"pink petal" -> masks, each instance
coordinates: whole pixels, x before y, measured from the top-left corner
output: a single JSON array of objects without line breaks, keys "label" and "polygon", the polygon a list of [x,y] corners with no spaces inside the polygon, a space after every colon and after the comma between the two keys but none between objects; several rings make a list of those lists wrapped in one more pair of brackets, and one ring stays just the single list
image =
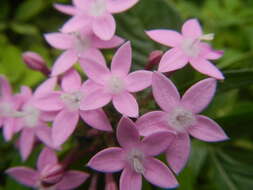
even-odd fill
[{"label": "pink petal", "polygon": [[176,87],[171,80],[166,77],[162,74],[156,72],[156,73],[153,74],[152,87],[153,95],[156,102],[164,111],[170,111],[176,106],[178,106],[180,99],[180,95]]},{"label": "pink petal", "polygon": [[58,190],[68,190],[77,188],[79,186],[86,181],[89,176],[89,174],[84,172],[71,170],[66,172],[65,172],[63,177],[60,182],[55,185],[55,188]]},{"label": "pink petal", "polygon": [[135,125],[133,122],[133,121],[126,117],[122,117],[118,124],[117,131],[117,139],[121,147],[128,148],[130,148],[139,144],[139,134]]},{"label": "pink petal", "polygon": [[58,159],[56,154],[52,149],[45,147],[41,152],[39,155],[37,163],[37,167],[39,171],[41,171],[46,167],[44,166],[50,165],[54,165],[58,164]]},{"label": "pink petal", "polygon": [[144,164],[145,169],[144,176],[146,179],[148,181],[153,184],[162,188],[176,188],[178,185],[178,183],[175,177],[168,167],[162,162],[160,160],[150,157],[145,160],[145,166]]},{"label": "pink petal", "polygon": [[64,105],[60,98],[61,92],[54,91],[54,92],[47,93],[42,95],[42,96],[37,97],[34,101],[34,105],[39,109],[43,110],[44,111],[58,111],[62,109]]},{"label": "pink petal", "polygon": [[81,78],[79,74],[76,70],[72,69],[70,69],[70,70],[66,72],[63,76],[61,81],[61,85],[62,89],[66,92],[70,92],[68,93],[79,91],[81,87]]},{"label": "pink petal", "polygon": [[106,83],[107,78],[110,74],[110,72],[108,68],[104,65],[100,63],[93,61],[95,60],[87,59],[81,59],[81,65],[84,71],[88,77],[97,83],[103,85]]},{"label": "pink petal", "polygon": [[119,94],[113,96],[112,100],[113,104],[117,111],[124,115],[131,117],[137,118],[139,114],[139,109],[138,104],[134,96],[131,94],[127,92],[123,92]]},{"label": "pink petal", "polygon": [[118,75],[122,76],[126,76],[127,75],[129,71],[131,66],[132,52],[131,45],[129,41],[128,41],[119,48],[113,57],[111,65],[111,69],[112,73]]},{"label": "pink petal", "polygon": [[205,43],[201,43],[201,51],[199,56],[205,59],[215,60],[221,58],[223,56],[224,52],[225,51],[219,50],[213,50],[211,46],[209,44]]},{"label": "pink petal", "polygon": [[141,136],[147,136],[157,132],[165,131],[169,131],[168,121],[166,120],[167,118],[167,113],[166,113],[162,111],[153,111],[148,113],[147,113],[142,116],[136,121],[136,125],[139,132]]},{"label": "pink petal", "polygon": [[[82,68],[82,63],[86,61],[86,59],[92,60],[93,61],[104,66],[106,66],[106,61],[103,54],[102,55],[101,51],[95,48],[90,48],[86,50],[80,55],[81,59],[80,60],[81,66]],[[82,59],[83,58],[85,59]]]},{"label": "pink petal", "polygon": [[57,3],[53,5],[55,9],[56,9],[61,12],[69,15],[76,15],[77,13],[77,9],[75,7],[67,5],[59,4],[57,4]]},{"label": "pink petal", "polygon": [[181,44],[182,38],[181,34],[178,33],[178,32],[171,30],[161,29],[158,29],[154,30],[146,31],[146,34],[153,40],[157,42],[166,46],[175,47],[175,46],[179,46]]},{"label": "pink petal", "polygon": [[168,50],[163,56],[159,64],[158,72],[168,72],[180,69],[184,67],[187,64],[188,60],[187,56],[185,56],[185,55],[180,49],[176,48],[171,48],[173,49]]},{"label": "pink petal", "polygon": [[116,24],[114,19],[112,15],[108,13],[104,15],[99,17],[95,18],[92,24],[92,27],[94,32],[97,36],[103,40],[108,40],[112,39],[112,38],[115,33],[116,28]]},{"label": "pink petal", "polygon": [[224,77],[220,70],[209,61],[201,58],[197,59],[194,59],[190,60],[190,62],[193,68],[197,70],[199,72],[209,76],[215,78],[219,80],[223,80],[224,78]]},{"label": "pink petal", "polygon": [[85,81],[82,85],[81,90],[84,94],[88,94],[94,91],[102,88],[101,85],[100,85],[89,79]]},{"label": "pink petal", "polygon": [[197,19],[190,19],[188,20],[183,24],[182,29],[182,33],[184,37],[193,38],[197,38],[204,34],[203,33],[200,25]]},{"label": "pink petal", "polygon": [[197,124],[190,128],[189,129],[189,133],[194,137],[200,140],[208,142],[214,142],[228,140],[228,138],[224,131],[223,130],[216,122],[205,116],[198,115],[197,118]]},{"label": "pink petal", "polygon": [[190,154],[190,148],[191,148],[189,135],[186,133],[179,133],[174,140],[170,145],[166,152],[166,157],[170,167],[173,171],[177,174],[183,169],[187,162]]},{"label": "pink petal", "polygon": [[90,6],[91,2],[93,2],[93,0],[74,0],[72,1],[74,5],[74,6],[80,9],[86,10],[85,9]]},{"label": "pink petal", "polygon": [[77,55],[74,50],[67,50],[59,56],[53,66],[52,71],[52,76],[56,76],[65,72],[69,69],[76,63],[78,59]]},{"label": "pink petal", "polygon": [[74,131],[78,122],[79,117],[79,113],[76,111],[70,111],[63,109],[56,117],[53,123],[52,133],[52,137],[55,147],[57,147],[64,143]]},{"label": "pink petal", "polygon": [[103,88],[99,88],[95,90],[91,89],[91,92],[88,92],[84,98],[82,100],[80,104],[80,109],[85,111],[90,110],[92,110],[100,108],[106,105],[111,101],[112,97],[111,95],[106,92],[105,92]]},{"label": "pink petal", "polygon": [[77,15],[73,17],[66,22],[61,29],[61,32],[65,33],[69,33],[73,32],[78,31],[83,28],[88,27],[88,26],[91,22],[90,18],[88,16],[84,15]]},{"label": "pink petal", "polygon": [[182,98],[181,102],[182,106],[188,110],[192,111],[194,113],[198,113],[205,109],[207,106],[211,101],[215,93],[216,89],[216,84],[217,84],[216,80],[212,78],[208,78],[200,81],[187,90]]},{"label": "pink petal", "polygon": [[97,109],[95,110],[85,111],[81,111],[79,112],[82,118],[87,124],[96,129],[106,131],[112,131],[112,128],[107,116],[106,116],[105,112],[101,109]]},{"label": "pink petal", "polygon": [[28,157],[32,151],[34,144],[35,140],[35,136],[34,131],[33,129],[23,129],[20,137],[20,142],[19,140],[20,144],[19,143],[20,147],[21,155],[23,161],[25,161]]},{"label": "pink petal", "polygon": [[55,87],[57,83],[57,78],[55,77],[51,77],[53,78],[50,78],[45,81],[41,84],[37,88],[34,93],[34,97],[38,97],[43,94],[47,93],[51,91],[53,91],[53,90]]},{"label": "pink petal", "polygon": [[15,123],[16,125],[15,119],[11,118],[10,118],[6,120],[5,119],[3,130],[3,135],[6,141],[10,141],[15,133]]},{"label": "pink petal", "polygon": [[120,177],[120,190],[141,190],[142,184],[142,178],[141,174],[137,173],[129,167],[126,167],[123,171]]},{"label": "pink petal", "polygon": [[101,172],[116,172],[122,170],[125,164],[124,155],[122,149],[117,147],[112,147],[103,150],[99,152],[94,156],[91,159],[87,165],[93,169],[97,170]]},{"label": "pink petal", "polygon": [[44,144],[49,147],[55,148],[59,148],[58,147],[54,147],[52,140],[51,133],[52,135],[52,128],[45,125],[41,125],[41,126],[36,127],[36,135],[42,142]]},{"label": "pink petal", "polygon": [[6,173],[22,184],[27,185],[25,186],[33,187],[35,188],[37,184],[36,185],[39,175],[38,177],[38,173],[34,170],[26,167],[14,167],[16,168],[11,168],[6,171]]},{"label": "pink petal", "polygon": [[63,50],[71,48],[73,45],[74,39],[72,35],[61,33],[47,33],[49,34],[45,34],[44,36],[47,42],[53,47],[59,49],[63,49]]},{"label": "pink petal", "polygon": [[11,96],[12,92],[11,86],[10,85],[8,81],[4,76],[0,75],[0,92],[1,96],[7,97],[5,96]]},{"label": "pink petal", "polygon": [[151,85],[152,81],[152,75],[153,73],[149,71],[140,70],[140,71],[133,72],[128,75],[126,79],[126,87],[128,91],[133,92],[137,92],[149,87]]},{"label": "pink petal", "polygon": [[157,132],[145,137],[142,141],[142,150],[145,154],[146,155],[151,156],[155,156],[162,153],[163,152],[168,148],[171,143],[175,138],[175,134],[171,132]]},{"label": "pink petal", "polygon": [[125,11],[129,9],[135,5],[139,0],[132,0],[118,1],[112,0],[108,0],[106,1],[107,5],[107,10],[111,13],[120,13]]},{"label": "pink petal", "polygon": [[101,49],[102,47],[102,49],[105,48],[113,48],[117,47],[123,43],[124,41],[124,39],[118,36],[115,35],[111,38],[113,39],[107,40],[105,41],[100,39],[94,35],[92,37],[92,45],[97,48]]}]

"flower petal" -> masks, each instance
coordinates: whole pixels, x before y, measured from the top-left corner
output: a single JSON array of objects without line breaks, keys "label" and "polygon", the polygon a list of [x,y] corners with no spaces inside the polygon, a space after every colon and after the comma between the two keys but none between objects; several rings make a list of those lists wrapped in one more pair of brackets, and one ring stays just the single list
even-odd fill
[{"label": "flower petal", "polygon": [[20,148],[21,156],[23,161],[25,161],[28,157],[32,151],[34,144],[35,140],[35,136],[34,131],[33,129],[23,129],[21,133],[19,144]]},{"label": "flower petal", "polygon": [[70,69],[70,70],[66,72],[63,76],[61,81],[61,85],[62,89],[66,92],[70,92],[68,93],[79,91],[81,87],[81,78],[79,74],[76,70],[72,69]]},{"label": "flower petal", "polygon": [[161,72],[168,72],[180,69],[182,68],[187,64],[188,60],[187,56],[185,56],[185,55],[180,49],[176,48],[173,48],[169,50],[163,55],[159,64],[158,71]]},{"label": "flower petal", "polygon": [[59,183],[56,184],[55,187],[58,190],[65,190],[74,189],[76,188],[86,181],[89,176],[89,174],[84,172],[71,170],[66,172],[65,171],[64,175]]},{"label": "flower petal", "polygon": [[65,5],[56,3],[53,5],[55,9],[63,13],[70,15],[76,15],[77,13],[77,9],[73,6]]},{"label": "flower petal", "polygon": [[177,174],[183,169],[187,162],[190,154],[190,148],[191,148],[189,135],[186,133],[179,133],[174,140],[170,145],[166,152],[166,157],[170,167],[173,171]]},{"label": "flower petal", "polygon": [[56,165],[58,163],[58,159],[56,154],[52,149],[45,147],[40,153],[38,158],[37,165],[38,170],[41,171],[46,167],[44,166],[51,165]]},{"label": "flower petal", "polygon": [[115,20],[111,14],[108,13],[104,15],[96,18],[93,20],[92,27],[94,32],[97,36],[103,40],[110,40],[114,36],[116,29],[116,25]]},{"label": "flower petal", "polygon": [[63,109],[56,117],[53,123],[52,133],[52,137],[55,147],[57,147],[64,143],[74,131],[78,122],[79,116],[78,111],[70,111]]},{"label": "flower petal", "polygon": [[123,150],[122,152],[122,148],[115,147],[111,147],[103,150],[99,152],[94,156],[91,159],[87,165],[93,169],[97,170],[101,172],[116,172],[122,170],[125,164]]},{"label": "flower petal", "polygon": [[[101,51],[95,48],[90,48],[86,50],[80,55],[81,59],[80,58],[81,68],[82,66],[82,62],[86,60],[85,59],[85,58],[90,60],[94,60],[93,61],[104,66],[106,66],[106,61],[103,54],[102,55]],[[83,57],[84,59],[82,59]]]},{"label": "flower petal", "polygon": [[8,81],[5,76],[0,75],[0,92],[1,96],[2,96],[6,97],[11,96],[12,92],[11,86],[10,85]]},{"label": "flower petal", "polygon": [[139,109],[138,104],[136,100],[133,95],[127,92],[123,92],[119,94],[113,96],[112,100],[113,104],[117,111],[124,115],[131,117],[137,118],[139,114]]},{"label": "flower petal", "polygon": [[190,62],[193,68],[197,70],[199,72],[209,76],[215,78],[219,80],[223,80],[224,78],[224,77],[221,71],[209,61],[201,58],[197,58],[199,59],[194,59],[190,60]]},{"label": "flower petal", "polygon": [[24,167],[14,167],[16,168],[11,168],[6,171],[6,173],[22,184],[23,184],[30,187],[36,187],[37,183],[36,185],[39,176],[37,172],[34,170],[30,168]]},{"label": "flower petal", "polygon": [[54,33],[49,33],[44,35],[45,38],[48,43],[53,47],[57,49],[63,49],[63,50],[71,48],[73,46],[73,42],[74,42],[73,36],[72,36],[68,34],[60,33],[56,32]]},{"label": "flower petal", "polygon": [[125,76],[127,75],[130,69],[131,65],[132,54],[131,43],[128,41],[119,48],[113,57],[111,65],[111,72],[116,75]]},{"label": "flower petal", "polygon": [[203,141],[210,142],[214,142],[228,140],[228,138],[224,131],[223,130],[216,122],[205,116],[198,115],[197,118],[197,124],[193,126],[188,130],[191,135],[196,138]]},{"label": "flower petal", "polygon": [[120,190],[141,190],[142,184],[142,175],[138,173],[137,173],[129,167],[126,167],[123,171],[120,177]]},{"label": "flower petal", "polygon": [[15,132],[16,125],[15,127],[16,123],[14,118],[7,118],[9,119],[5,120],[3,130],[3,135],[6,141],[10,141],[15,133],[16,131]]},{"label": "flower petal", "polygon": [[132,0],[118,1],[112,0],[108,0],[106,1],[107,5],[107,10],[111,13],[120,13],[125,11],[129,9],[135,5],[139,0]]},{"label": "flower petal", "polygon": [[155,185],[164,188],[174,188],[178,186],[178,183],[175,177],[171,171],[164,163],[157,159],[150,157],[145,160],[145,164],[144,165],[145,169],[144,176],[146,179],[146,180]]},{"label": "flower petal", "polygon": [[57,83],[57,79],[56,77],[52,77],[48,79],[41,84],[37,88],[34,93],[34,97],[38,97],[42,95],[43,94],[48,93],[54,89]]},{"label": "flower petal", "polygon": [[179,46],[181,44],[182,38],[181,34],[178,33],[178,32],[171,30],[161,29],[158,29],[154,30],[146,31],[146,34],[153,40],[157,42],[166,46],[175,47],[175,46]]},{"label": "flower petal", "polygon": [[142,141],[142,150],[145,154],[146,155],[151,156],[155,156],[165,151],[173,141],[175,138],[175,134],[171,132],[157,132],[145,137]]},{"label": "flower petal", "polygon": [[74,6],[80,9],[81,9],[85,10],[88,6],[89,7],[92,2],[94,2],[94,0],[74,0],[72,1],[74,5]]},{"label": "flower petal", "polygon": [[120,146],[126,148],[130,148],[137,145],[140,141],[139,138],[139,134],[137,130],[136,126],[131,119],[130,119],[126,117],[122,117],[118,124],[117,130],[117,134],[116,134],[118,142],[119,142]]},{"label": "flower petal", "polygon": [[92,42],[93,46],[100,49],[107,48],[113,48],[117,47],[123,43],[124,41],[124,39],[118,36],[115,35],[111,38],[113,39],[107,40],[105,41],[98,38],[97,36],[93,35],[92,38]]},{"label": "flower petal", "polygon": [[171,111],[174,107],[178,105],[180,100],[180,96],[178,91],[176,87],[171,80],[164,76],[163,74],[157,72],[153,74],[152,87],[153,95],[156,102],[164,111]]},{"label": "flower petal", "polygon": [[84,15],[76,15],[74,16],[66,22],[60,30],[61,30],[61,32],[65,33],[69,33],[73,32],[78,31],[83,28],[88,27],[91,22],[90,18],[88,16]]},{"label": "flower petal", "polygon": [[54,147],[52,139],[52,128],[45,125],[41,125],[37,127],[36,128],[36,135],[40,140],[41,141],[47,146],[53,148],[57,148],[59,147]]},{"label": "flower petal", "polygon": [[128,91],[133,92],[137,92],[149,87],[151,85],[152,81],[152,75],[153,73],[149,71],[140,70],[140,71],[133,72],[128,75],[126,79],[126,87]]},{"label": "flower petal", "polygon": [[81,111],[79,112],[82,118],[87,124],[96,129],[106,131],[112,131],[112,128],[107,116],[103,110],[101,109],[95,109],[97,110]]},{"label": "flower petal", "polygon": [[182,29],[182,33],[184,37],[192,38],[196,38],[200,37],[203,33],[200,25],[197,19],[190,19],[188,20],[183,24]]},{"label": "flower petal", "polygon": [[209,44],[205,43],[201,43],[201,51],[199,56],[203,57],[205,59],[215,60],[218,59],[223,56],[224,52],[225,51],[219,50],[213,50],[211,46]]},{"label": "flower petal", "polygon": [[34,104],[37,108],[42,110],[45,111],[58,111],[62,109],[64,105],[60,98],[61,92],[53,91],[55,92],[52,92],[46,93],[38,97],[34,100]]},{"label": "flower petal", "polygon": [[166,119],[167,115],[168,114],[162,111],[153,111],[147,113],[142,116],[136,121],[136,125],[139,132],[141,136],[147,136],[157,132],[166,131],[170,130],[169,129],[168,121]]}]

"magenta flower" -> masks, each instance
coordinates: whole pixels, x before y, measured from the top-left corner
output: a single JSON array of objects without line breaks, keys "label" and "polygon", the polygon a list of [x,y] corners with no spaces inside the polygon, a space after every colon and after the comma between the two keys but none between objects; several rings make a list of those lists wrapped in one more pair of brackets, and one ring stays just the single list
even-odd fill
[{"label": "magenta flower", "polygon": [[199,23],[196,19],[190,19],[185,22],[182,28],[182,34],[172,30],[165,30],[165,29],[146,31],[147,35],[153,40],[166,46],[173,47],[164,54],[159,65],[158,72],[168,72],[176,70],[181,68],[185,66],[189,62],[193,68],[199,72],[204,74],[215,78],[220,80],[224,79],[223,74],[208,60],[214,60],[218,59],[223,55],[223,51],[216,51],[212,49],[210,45],[202,41],[208,41],[213,40],[215,34],[203,34],[201,27]]},{"label": "magenta flower", "polygon": [[106,115],[102,109],[97,109],[86,111],[80,110],[80,103],[87,93],[85,89],[90,89],[90,80],[86,81],[82,86],[81,83],[81,79],[77,71],[73,70],[69,70],[62,78],[61,87],[63,91],[52,91],[44,94],[37,98],[35,104],[40,110],[47,111],[57,111],[58,113],[54,119],[53,123],[52,132],[52,139],[55,146],[57,147],[64,143],[68,138],[74,131],[79,120],[79,115],[89,125],[97,129],[105,131],[111,131],[112,129],[108,119]]},{"label": "magenta flower", "polygon": [[117,130],[117,139],[122,148],[117,147],[113,147],[105,149],[96,154],[93,158],[89,161],[88,166],[94,169],[99,171],[108,173],[117,172],[123,169],[120,179],[120,190],[141,190],[142,182],[142,175],[151,183],[157,186],[164,188],[172,188],[177,187],[178,183],[172,172],[170,170],[164,163],[157,159],[152,157],[159,154],[165,150],[170,144],[174,138],[174,134],[169,132],[161,132],[155,133],[141,140],[138,132],[134,123],[130,119],[123,117],[120,121]]},{"label": "magenta flower", "polygon": [[65,72],[69,69],[81,58],[88,58],[98,62],[105,65],[105,61],[103,55],[99,49],[108,48],[113,48],[118,46],[123,43],[123,39],[115,35],[111,40],[105,41],[98,38],[88,29],[82,29],[82,31],[69,34],[59,33],[50,33],[45,35],[45,38],[50,45],[57,49],[66,50],[59,57],[56,61],[52,69],[52,76],[56,76]]},{"label": "magenta flower", "polygon": [[53,190],[69,190],[74,189],[81,185],[89,176],[87,173],[79,171],[71,170],[66,172],[60,163],[59,165],[56,154],[52,150],[48,148],[44,148],[40,154],[37,163],[37,171],[33,169],[25,167],[18,167],[7,169],[6,173],[22,184],[26,186],[38,189],[44,190],[48,189]]},{"label": "magenta flower", "polygon": [[79,30],[84,27],[91,28],[96,35],[101,39],[106,40],[110,40],[115,33],[116,28],[116,24],[112,14],[122,12],[130,8],[136,4],[139,0],[126,0],[122,1],[108,0],[73,0],[74,8],[73,6],[59,5],[55,6],[58,10],[69,15],[73,15],[73,17],[63,26],[62,31],[63,33],[75,32]]},{"label": "magenta flower", "polygon": [[140,91],[150,86],[152,78],[152,72],[142,70],[138,71],[128,74],[131,66],[131,46],[129,41],[119,48],[113,58],[111,65],[111,71],[105,66],[101,64],[95,62],[91,60],[87,60],[81,61],[81,65],[83,69],[88,76],[93,82],[97,89],[95,90],[87,88],[88,94],[81,103],[81,110],[90,110],[99,108],[104,106],[112,100],[112,102],[117,111],[124,115],[131,117],[138,117],[139,111],[138,104],[132,93]]},{"label": "magenta flower", "polygon": [[207,117],[202,115],[198,115],[210,102],[216,90],[216,80],[212,78],[205,79],[197,83],[187,90],[181,99],[178,90],[171,81],[163,75],[159,73],[154,73],[152,83],[153,95],[157,103],[163,111],[156,111],[150,112],[144,115],[137,120],[136,124],[141,135],[146,136],[159,131],[174,131],[178,134],[176,139],[168,149],[166,153],[167,155],[167,160],[170,164],[171,168],[177,173],[183,168],[188,158],[190,150],[190,140],[188,134],[200,140],[210,142],[223,141],[228,139],[228,138],[220,126],[214,121]]}]

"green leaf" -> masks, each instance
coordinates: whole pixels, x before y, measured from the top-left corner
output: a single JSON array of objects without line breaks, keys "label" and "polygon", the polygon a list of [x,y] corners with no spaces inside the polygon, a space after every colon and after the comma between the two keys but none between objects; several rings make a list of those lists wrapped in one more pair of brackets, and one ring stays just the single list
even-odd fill
[{"label": "green leaf", "polygon": [[12,23],[10,26],[11,29],[15,32],[19,34],[32,35],[40,34],[39,33],[38,28],[37,28],[34,26],[29,24],[19,23]]}]

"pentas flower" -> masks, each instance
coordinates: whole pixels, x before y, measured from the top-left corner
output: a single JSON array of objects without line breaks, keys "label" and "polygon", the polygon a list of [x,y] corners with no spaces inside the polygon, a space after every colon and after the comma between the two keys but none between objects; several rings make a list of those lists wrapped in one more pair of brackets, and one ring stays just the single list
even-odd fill
[{"label": "pentas flower", "polygon": [[146,179],[146,180],[155,185],[164,188],[172,188],[177,187],[178,183],[172,172],[170,170],[164,163],[157,159],[152,157],[155,156],[163,152],[170,144],[174,138],[174,134],[169,132],[161,132],[155,133],[141,140],[138,132],[134,123],[130,119],[123,117],[120,121],[117,130],[117,139],[119,143],[122,148],[117,147],[113,147],[105,149],[96,154],[93,158],[89,161],[88,166],[94,169],[99,171],[108,173],[117,172],[123,169],[123,171],[120,177],[120,190],[141,190],[142,182],[142,174]]},{"label": "pentas flower", "polygon": [[50,45],[58,49],[65,50],[59,57],[56,61],[53,66],[51,76],[55,76],[63,73],[70,69],[80,58],[88,58],[98,62],[105,65],[105,61],[103,55],[99,49],[109,48],[113,48],[118,46],[123,43],[123,39],[117,36],[113,36],[111,40],[106,41],[102,40],[95,36],[93,32],[88,29],[84,28],[80,31],[76,31],[73,33],[66,34],[57,32],[58,33],[53,33],[45,34],[45,38]]},{"label": "pentas flower", "polygon": [[128,74],[131,66],[131,59],[132,55],[130,42],[127,42],[118,49],[112,60],[111,67],[111,71],[105,66],[91,60],[81,60],[81,65],[83,69],[88,76],[93,82],[93,84],[98,89],[94,90],[94,88],[87,89],[87,95],[81,103],[81,110],[90,110],[99,108],[104,106],[112,100],[112,102],[117,111],[124,115],[131,117],[138,117],[139,111],[138,104],[132,93],[140,91],[150,86],[152,77],[152,72],[142,70],[134,72]]},{"label": "pentas flower", "polygon": [[72,170],[68,171],[65,171],[62,165],[58,161],[56,154],[52,150],[48,148],[44,148],[40,154],[37,163],[37,170],[32,169],[27,167],[16,167],[8,169],[6,173],[22,184],[29,187],[42,190],[69,190],[74,189],[81,185],[89,176],[87,173],[79,171]]},{"label": "pentas flower", "polygon": [[216,90],[216,80],[212,78],[205,79],[197,83],[187,90],[181,99],[180,95],[175,86],[170,80],[160,73],[153,73],[152,87],[154,99],[163,111],[153,111],[144,115],[137,120],[136,124],[141,135],[146,136],[159,131],[175,131],[178,136],[166,152],[167,160],[174,171],[177,173],[181,170],[187,161],[190,150],[190,143],[189,134],[194,137],[200,140],[210,142],[223,141],[228,139],[228,138],[220,126],[216,122],[205,116],[199,114],[210,102]]},{"label": "pentas flower", "polygon": [[220,80],[224,79],[223,74],[208,60],[214,60],[218,59],[223,55],[223,51],[217,51],[213,50],[209,44],[202,41],[210,41],[214,39],[214,34],[203,34],[201,27],[199,23],[196,19],[188,19],[182,27],[182,34],[172,30],[161,29],[148,31],[146,32],[149,37],[155,41],[162,44],[173,48],[169,50],[163,56],[159,65],[158,72],[168,72],[180,69],[186,65],[189,62],[193,68],[202,73]]},{"label": "pentas flower", "polygon": [[108,0],[73,0],[74,7],[70,6],[58,5],[54,6],[60,11],[67,14],[73,15],[73,17],[63,26],[61,30],[65,33],[74,32],[84,27],[91,28],[96,35],[100,38],[104,40],[110,40],[115,33],[116,27],[115,19],[113,18],[112,14],[116,13],[120,13],[130,8],[138,2],[138,0],[126,0],[122,1]]},{"label": "pentas flower", "polygon": [[40,110],[47,111],[57,111],[58,113],[54,119],[52,127],[52,139],[55,146],[59,146],[67,140],[69,136],[73,133],[79,120],[79,116],[89,125],[97,129],[105,131],[111,131],[112,129],[108,119],[106,115],[102,109],[97,109],[86,111],[80,110],[80,102],[83,100],[87,93],[87,89],[90,89],[90,81],[86,81],[82,86],[80,76],[77,71],[73,70],[69,70],[62,78],[61,87],[63,91],[53,91],[45,93],[37,98],[35,104]]}]

